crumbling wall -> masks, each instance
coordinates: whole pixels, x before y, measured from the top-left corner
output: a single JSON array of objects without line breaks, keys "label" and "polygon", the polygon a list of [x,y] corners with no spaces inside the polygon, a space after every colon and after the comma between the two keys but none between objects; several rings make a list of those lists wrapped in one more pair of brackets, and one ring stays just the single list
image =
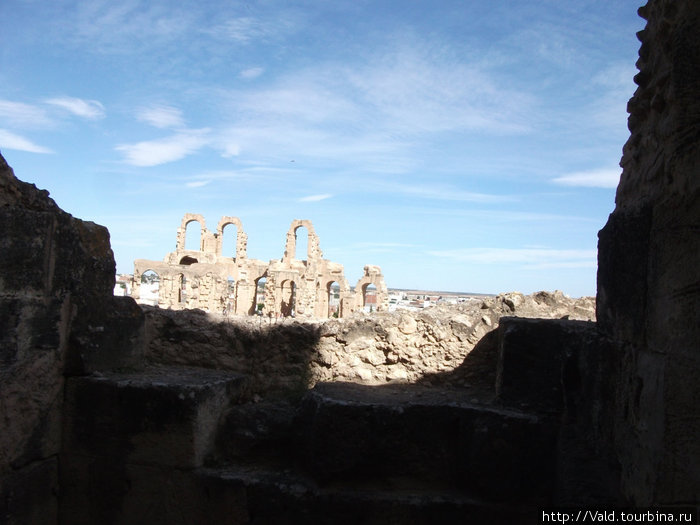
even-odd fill
[{"label": "crumbling wall", "polygon": [[616,207],[599,236],[598,315],[600,327],[617,341],[616,369],[610,375],[617,384],[614,429],[617,450],[622,470],[622,488],[625,496],[635,505],[687,503],[700,501],[700,380],[700,255],[700,38],[700,3],[695,0],[655,0],[638,11],[649,23],[638,35],[641,42],[636,79],[638,87],[628,106],[630,137],[625,146],[621,163],[623,172],[616,198]]},{"label": "crumbling wall", "polygon": [[[261,392],[271,388],[308,387],[320,381],[345,381],[376,385],[391,382],[448,382],[462,387],[475,380],[465,376],[471,372],[460,365],[486,335],[495,331],[502,316],[575,319],[589,321],[595,320],[594,300],[590,298],[571,299],[558,292],[541,292],[528,296],[516,292],[459,305],[446,305],[415,312],[406,310],[368,315],[357,313],[346,318],[311,321],[272,320],[268,318],[244,318],[228,319],[199,312],[184,312],[147,308],[148,343],[146,353],[151,363],[212,367],[248,374]],[[312,334],[315,342],[313,353],[308,353],[308,345],[298,344],[294,340],[306,341]],[[494,366],[492,362],[485,372],[493,385]],[[479,382],[490,382],[485,376]]]}]

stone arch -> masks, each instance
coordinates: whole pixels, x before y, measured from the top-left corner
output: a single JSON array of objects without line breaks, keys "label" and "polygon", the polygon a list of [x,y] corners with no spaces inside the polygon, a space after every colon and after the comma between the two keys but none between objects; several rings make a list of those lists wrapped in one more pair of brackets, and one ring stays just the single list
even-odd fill
[{"label": "stone arch", "polygon": [[177,232],[176,247],[176,251],[185,250],[186,235],[187,225],[193,222],[198,222],[200,226],[200,234],[199,245],[197,251],[202,251],[202,245],[206,230],[206,225],[204,217],[199,214],[186,213],[183,217],[180,227]]},{"label": "stone arch", "polygon": [[[324,303],[326,307],[324,312],[328,318],[335,317],[339,318],[342,317],[342,297],[343,291],[341,283],[338,280],[334,279],[328,281],[325,287],[325,299]],[[337,286],[333,286],[335,283]]]},{"label": "stone arch", "polygon": [[295,219],[292,223],[287,233],[284,257],[284,261],[289,261],[297,258],[296,248],[297,240],[297,230],[302,227],[306,228],[308,235],[306,261],[313,260],[322,258],[319,239],[310,220],[305,220]]},{"label": "stone arch", "polygon": [[142,271],[138,277],[138,303],[155,306],[159,304],[160,296],[160,292],[161,276],[157,271],[151,268],[147,268]]},{"label": "stone arch", "polygon": [[244,231],[240,219],[232,216],[223,216],[220,220],[217,226],[217,243],[216,254],[220,256],[229,256],[228,254],[224,254],[223,252],[224,230],[226,226],[233,225],[236,227],[236,238],[235,253],[231,256],[235,259],[245,258],[247,249],[247,236]]},{"label": "stone arch", "polygon": [[198,263],[198,260],[194,257],[187,255],[185,255],[180,259],[179,264],[182,265],[189,265],[193,264]]},{"label": "stone arch", "polygon": [[355,309],[362,309],[364,306],[364,299],[367,288],[370,284],[376,286],[376,311],[385,311],[388,307],[388,290],[379,266],[373,265],[366,265],[364,268],[364,275],[358,282],[355,288]]},{"label": "stone arch", "polygon": [[[252,304],[249,310],[249,315],[255,315],[258,311],[262,311],[266,303],[267,289],[270,285],[270,281],[267,271],[253,280],[253,291]],[[260,288],[261,281],[265,281],[261,290]]]},{"label": "stone arch", "polygon": [[279,290],[279,296],[280,300],[279,305],[279,313],[285,317],[294,316],[296,309],[296,305],[297,293],[299,289],[299,285],[296,279],[285,279],[280,283]]},{"label": "stone arch", "polygon": [[226,290],[223,303],[223,313],[226,315],[236,312],[237,289],[238,285],[236,279],[232,275],[228,275],[226,279]]}]

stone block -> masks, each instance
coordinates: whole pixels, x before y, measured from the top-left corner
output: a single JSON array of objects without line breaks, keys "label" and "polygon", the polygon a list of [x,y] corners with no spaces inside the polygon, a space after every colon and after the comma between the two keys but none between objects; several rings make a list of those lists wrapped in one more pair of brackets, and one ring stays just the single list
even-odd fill
[{"label": "stone block", "polygon": [[472,405],[455,399],[447,399],[437,394],[416,397],[381,387],[368,387],[339,383],[318,384],[304,399],[297,424],[301,437],[300,447],[306,467],[322,482],[327,483],[350,479],[368,480],[388,486],[406,483],[428,483],[435,487],[467,489],[494,501],[510,500],[548,493],[553,466],[553,430],[538,418],[513,411]]},{"label": "stone block", "polygon": [[130,373],[113,373],[68,379],[66,389],[66,410],[64,434],[64,449],[74,454],[102,457],[116,464],[133,463],[189,468],[202,465],[207,455],[211,452],[220,415],[234,398],[241,394],[244,384],[244,376],[204,369],[185,369],[168,367]]},{"label": "stone block", "polygon": [[601,338],[594,323],[578,321],[512,318],[505,317],[500,319],[499,332],[499,358],[496,381],[496,391],[499,402],[507,406],[536,409],[540,413],[559,414],[564,408],[564,395],[562,389],[562,375],[567,359],[579,352],[584,352],[588,349],[593,350],[601,345]]}]

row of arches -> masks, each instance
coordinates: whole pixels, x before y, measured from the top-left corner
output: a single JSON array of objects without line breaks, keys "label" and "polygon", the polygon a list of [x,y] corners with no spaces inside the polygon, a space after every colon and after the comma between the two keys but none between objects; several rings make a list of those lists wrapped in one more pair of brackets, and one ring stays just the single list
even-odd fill
[{"label": "row of arches", "polygon": [[[280,284],[275,311],[284,316],[295,316],[297,307],[298,291],[298,284],[292,279],[286,279]],[[141,274],[140,283],[140,301],[145,304],[158,305],[160,301],[161,276],[154,270],[148,269]],[[329,281],[325,287],[326,301],[324,301],[326,308],[325,317],[342,317],[342,297],[340,284],[336,281]],[[247,313],[251,315],[263,315],[267,296],[267,276],[265,275],[255,281],[252,301]],[[222,314],[229,314],[238,311],[237,304],[238,297],[236,280],[230,275],[226,282],[226,290],[222,307]],[[377,290],[375,284],[369,283],[362,286],[362,296],[363,310],[368,313],[377,309]],[[188,291],[187,277],[183,274],[177,274],[173,285],[177,291],[176,298],[177,303],[183,307],[187,305]]]},{"label": "row of arches", "polygon": [[[220,255],[235,258],[239,256],[239,236],[242,232],[240,221],[235,218],[223,218],[218,225],[216,236],[217,246],[216,253]],[[305,254],[307,260],[316,254],[310,252],[312,245],[310,239],[315,235],[310,224],[305,224],[309,221],[295,221],[288,237],[286,251],[292,259],[298,254]],[[181,228],[184,233],[184,241],[178,242],[177,250],[198,251],[206,251],[204,232],[206,231],[203,221],[199,216],[191,216],[183,219],[183,224]]]}]

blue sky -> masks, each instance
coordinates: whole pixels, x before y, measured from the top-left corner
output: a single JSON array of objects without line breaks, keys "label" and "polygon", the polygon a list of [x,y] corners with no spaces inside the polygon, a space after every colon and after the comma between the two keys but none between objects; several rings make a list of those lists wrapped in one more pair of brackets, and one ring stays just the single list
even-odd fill
[{"label": "blue sky", "polygon": [[633,78],[643,20],[635,14],[641,0],[345,1],[124,0],[120,1],[3,0],[0,4],[0,149],[19,178],[46,188],[61,207],[75,216],[108,226],[119,272],[132,272],[134,258],[161,259],[174,248],[176,228],[185,212],[202,213],[213,230],[221,215],[239,216],[249,237],[248,256],[264,260],[282,257],[286,233],[293,218],[312,220],[326,258],[343,264],[350,283],[355,284],[365,264],[381,265],[389,287],[481,292],[561,290],[572,296],[595,294],[597,233],[613,209],[622,146],[628,137],[626,103],[634,91]]}]

